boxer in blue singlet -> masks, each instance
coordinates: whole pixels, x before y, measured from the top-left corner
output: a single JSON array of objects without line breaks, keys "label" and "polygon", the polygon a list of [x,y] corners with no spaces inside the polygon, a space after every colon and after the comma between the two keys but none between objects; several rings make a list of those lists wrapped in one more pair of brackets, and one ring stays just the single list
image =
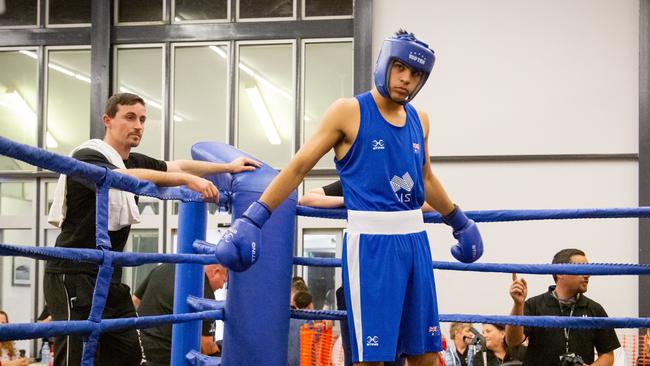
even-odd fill
[{"label": "boxer in blue singlet", "polygon": [[259,243],[260,230],[274,209],[300,184],[306,174],[329,149],[334,149],[336,166],[341,179],[348,215],[348,225],[344,241],[343,270],[353,361],[360,365],[377,365],[394,359],[396,354],[406,354],[410,366],[438,366],[437,352],[441,351],[441,339],[430,249],[423,222],[421,207],[425,201],[441,214],[459,242],[451,248],[452,256],[463,262],[474,262],[483,252],[482,240],[477,227],[451,200],[431,170],[428,152],[429,119],[425,112],[416,110],[410,103],[425,83],[432,69],[435,59],[434,52],[411,33],[400,31],[385,40],[376,64],[373,89],[354,98],[341,99],[332,104],[325,114],[317,131],[304,145],[266,190],[232,226],[219,244],[217,255],[221,263],[234,270],[245,270],[255,262],[255,243]]}]

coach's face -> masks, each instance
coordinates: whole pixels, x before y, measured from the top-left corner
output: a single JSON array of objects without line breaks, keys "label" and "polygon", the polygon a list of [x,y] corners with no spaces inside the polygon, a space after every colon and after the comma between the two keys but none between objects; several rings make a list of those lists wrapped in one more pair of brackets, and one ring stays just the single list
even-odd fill
[{"label": "coach's face", "polygon": [[104,123],[106,127],[106,132],[107,136],[110,140],[127,146],[131,148],[137,147],[141,141],[144,130],[144,124],[146,120],[146,107],[138,102],[132,105],[118,105],[115,117],[111,118],[105,114],[104,119]]}]

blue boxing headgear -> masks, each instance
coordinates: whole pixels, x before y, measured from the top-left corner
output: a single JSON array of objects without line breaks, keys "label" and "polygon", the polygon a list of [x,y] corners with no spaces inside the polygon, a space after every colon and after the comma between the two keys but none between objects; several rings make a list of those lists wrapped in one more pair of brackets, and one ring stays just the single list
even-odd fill
[{"label": "blue boxing headgear", "polygon": [[435,56],[434,51],[429,48],[427,44],[417,39],[413,34],[400,31],[395,35],[384,40],[383,44],[376,63],[374,74],[374,79],[375,85],[381,95],[392,100],[389,91],[389,75],[391,66],[394,60],[398,60],[412,70],[422,72],[422,77],[419,83],[411,94],[403,101],[395,101],[396,103],[405,104],[411,101],[420,90],[425,83],[431,71],[435,61]]}]

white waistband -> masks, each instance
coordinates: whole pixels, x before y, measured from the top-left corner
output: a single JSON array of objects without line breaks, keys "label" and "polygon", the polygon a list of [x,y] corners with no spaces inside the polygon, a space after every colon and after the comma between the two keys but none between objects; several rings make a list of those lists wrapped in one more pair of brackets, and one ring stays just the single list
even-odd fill
[{"label": "white waistband", "polygon": [[425,230],[422,211],[419,209],[416,210],[402,211],[362,211],[348,210],[348,220],[347,231],[352,232],[370,234],[404,234],[420,232]]}]

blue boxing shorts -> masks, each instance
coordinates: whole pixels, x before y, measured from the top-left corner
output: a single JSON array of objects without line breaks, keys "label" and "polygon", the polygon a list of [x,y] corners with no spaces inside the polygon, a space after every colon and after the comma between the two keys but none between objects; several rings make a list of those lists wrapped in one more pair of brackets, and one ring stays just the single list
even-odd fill
[{"label": "blue boxing shorts", "polygon": [[348,226],[344,239],[342,268],[353,362],[393,361],[397,355],[419,355],[442,350],[440,329],[431,254],[421,210],[385,212],[376,212],[348,210]]}]

